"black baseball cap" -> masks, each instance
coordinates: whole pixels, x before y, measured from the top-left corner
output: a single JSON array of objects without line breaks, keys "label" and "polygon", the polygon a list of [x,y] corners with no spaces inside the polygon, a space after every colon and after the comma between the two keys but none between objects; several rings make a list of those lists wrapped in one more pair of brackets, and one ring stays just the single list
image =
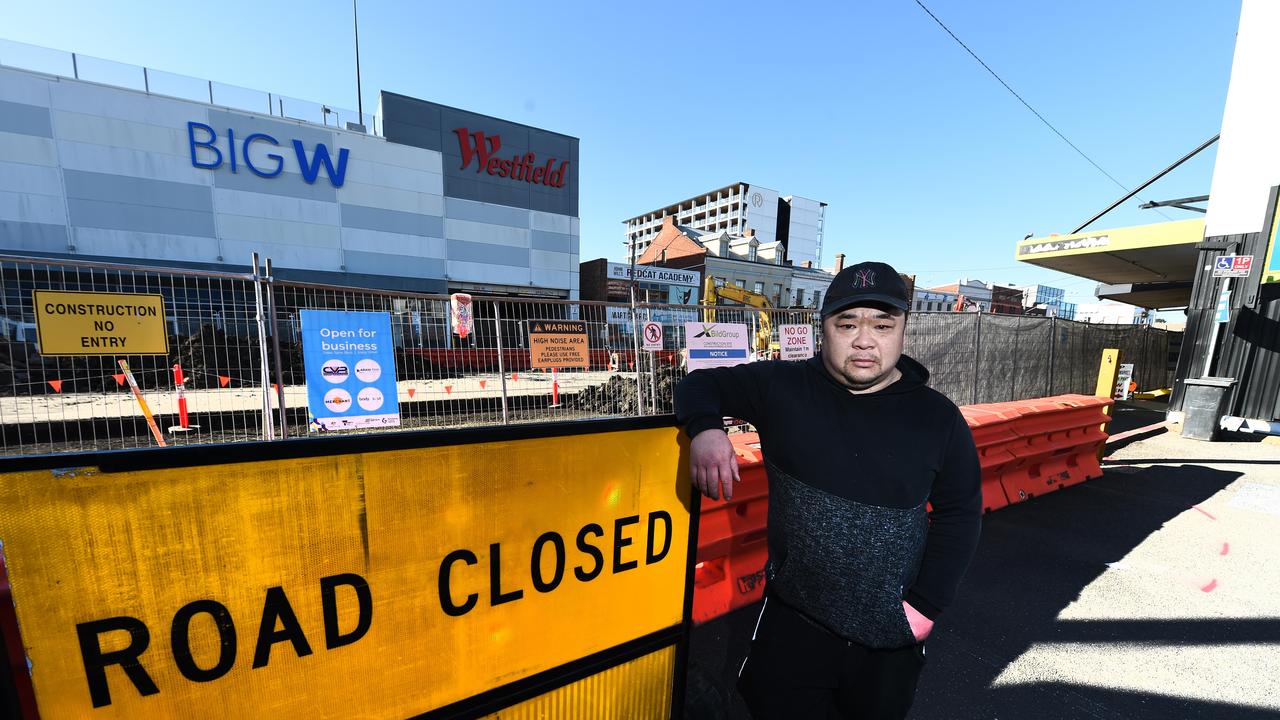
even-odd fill
[{"label": "black baseball cap", "polygon": [[827,289],[821,312],[823,319],[855,304],[868,302],[884,304],[906,311],[910,305],[906,284],[898,272],[888,264],[880,262],[863,262],[845,268],[838,273]]}]

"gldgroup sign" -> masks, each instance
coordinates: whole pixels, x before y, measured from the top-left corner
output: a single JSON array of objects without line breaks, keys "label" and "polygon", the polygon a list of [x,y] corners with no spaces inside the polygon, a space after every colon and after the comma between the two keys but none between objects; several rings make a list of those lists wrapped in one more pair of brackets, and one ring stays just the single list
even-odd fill
[{"label": "gldgroup sign", "polygon": [[[0,474],[0,529],[18,622],[41,718],[111,718],[180,717],[207,711],[226,717],[409,717],[453,705],[649,637],[648,645],[610,663],[617,667],[667,648],[666,669],[618,682],[620,696],[643,684],[657,698],[670,701],[671,655],[683,617],[689,555],[691,499],[674,427],[163,469],[122,471],[28,471]],[[367,447],[370,440],[342,439],[343,447]]]}]

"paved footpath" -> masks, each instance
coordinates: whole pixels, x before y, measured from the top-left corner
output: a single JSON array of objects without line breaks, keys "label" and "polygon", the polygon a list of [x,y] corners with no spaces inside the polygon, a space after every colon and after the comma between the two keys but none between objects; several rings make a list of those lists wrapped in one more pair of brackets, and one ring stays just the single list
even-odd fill
[{"label": "paved footpath", "polygon": [[[912,720],[1052,719],[1280,718],[1280,443],[1237,435],[1227,442],[1201,443],[1162,429],[1133,436],[1104,462],[1105,477],[992,513],[985,518],[980,548],[957,600],[928,643],[928,662],[911,716]],[[698,629],[693,637],[692,717],[747,717],[731,685],[755,619],[752,607]]]}]

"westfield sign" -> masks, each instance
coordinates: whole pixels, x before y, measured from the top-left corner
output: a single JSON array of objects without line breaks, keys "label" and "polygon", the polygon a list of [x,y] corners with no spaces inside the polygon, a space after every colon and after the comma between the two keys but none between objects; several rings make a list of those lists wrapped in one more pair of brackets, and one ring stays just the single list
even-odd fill
[{"label": "westfield sign", "polygon": [[475,160],[477,173],[482,172],[492,175],[530,183],[559,188],[564,186],[569,161],[551,158],[540,164],[534,152],[513,156],[509,159],[498,157],[502,145],[500,135],[486,135],[480,131],[471,132],[466,128],[457,128],[453,130],[458,137],[462,161],[460,169],[467,169]]}]

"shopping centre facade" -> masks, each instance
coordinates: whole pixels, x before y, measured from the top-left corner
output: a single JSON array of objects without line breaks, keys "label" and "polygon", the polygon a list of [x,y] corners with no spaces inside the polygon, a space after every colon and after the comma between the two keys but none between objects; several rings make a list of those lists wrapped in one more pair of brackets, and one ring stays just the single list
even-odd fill
[{"label": "shopping centre facade", "polygon": [[382,92],[373,133],[281,117],[285,112],[252,112],[142,90],[7,66],[0,68],[0,253],[239,272],[249,267],[254,252],[272,260],[277,278],[326,284],[430,293],[455,292],[578,299],[578,141],[575,137],[391,93]]}]

